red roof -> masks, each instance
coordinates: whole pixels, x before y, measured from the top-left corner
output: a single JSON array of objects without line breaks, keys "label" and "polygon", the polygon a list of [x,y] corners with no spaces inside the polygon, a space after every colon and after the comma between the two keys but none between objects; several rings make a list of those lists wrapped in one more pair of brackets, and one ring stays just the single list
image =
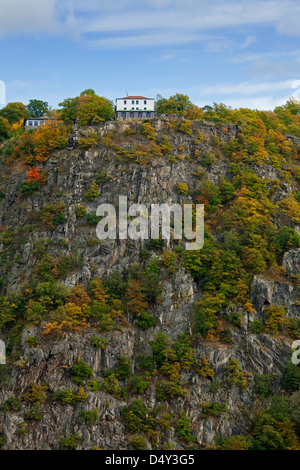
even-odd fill
[{"label": "red roof", "polygon": [[152,98],[148,98],[141,96],[127,96],[123,98],[117,98],[120,99],[124,100],[129,99],[136,99],[147,100]]}]

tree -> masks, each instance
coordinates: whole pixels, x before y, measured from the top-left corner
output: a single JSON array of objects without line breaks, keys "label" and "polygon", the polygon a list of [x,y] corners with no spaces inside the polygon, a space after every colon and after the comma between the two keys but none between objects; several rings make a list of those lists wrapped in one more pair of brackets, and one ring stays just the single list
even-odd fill
[{"label": "tree", "polygon": [[28,112],[31,118],[35,118],[43,116],[48,110],[48,102],[40,100],[35,99],[31,99],[28,104],[27,107]]},{"label": "tree", "polygon": [[285,104],[285,105],[277,107],[274,110],[276,114],[281,114],[279,113],[283,110],[289,110],[291,114],[297,115],[295,114],[300,114],[300,102],[293,97],[292,96]]},{"label": "tree", "polygon": [[26,107],[23,103],[19,102],[10,102],[12,103],[8,103],[5,107],[0,110],[0,116],[8,120],[9,123],[12,124],[28,117],[28,111]]},{"label": "tree", "polygon": [[9,137],[10,127],[11,127],[7,119],[3,118],[5,117],[0,116],[0,142],[8,138]]},{"label": "tree", "polygon": [[164,98],[160,98],[156,103],[156,112],[159,114],[178,114],[183,116],[186,111],[193,106],[188,96],[181,94],[177,93],[174,95],[169,97],[168,99]]},{"label": "tree", "polygon": [[67,98],[58,105],[62,107],[61,112],[61,117],[64,122],[70,123],[74,123],[78,120],[79,125],[86,125],[98,123],[108,120],[111,120],[114,116],[114,110],[113,103],[109,100],[96,94],[93,89],[88,89],[81,92],[79,96],[72,98]]}]

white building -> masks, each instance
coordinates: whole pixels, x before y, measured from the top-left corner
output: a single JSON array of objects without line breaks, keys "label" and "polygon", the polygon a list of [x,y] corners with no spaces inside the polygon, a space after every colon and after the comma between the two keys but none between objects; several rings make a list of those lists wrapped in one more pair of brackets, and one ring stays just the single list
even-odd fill
[{"label": "white building", "polygon": [[132,119],[148,118],[155,117],[154,104],[154,99],[141,96],[128,96],[116,99],[116,116],[117,120]]},{"label": "white building", "polygon": [[39,127],[52,120],[53,119],[46,115],[44,115],[44,116],[36,118],[30,118],[25,120],[25,128],[26,130],[31,129],[35,129]]}]

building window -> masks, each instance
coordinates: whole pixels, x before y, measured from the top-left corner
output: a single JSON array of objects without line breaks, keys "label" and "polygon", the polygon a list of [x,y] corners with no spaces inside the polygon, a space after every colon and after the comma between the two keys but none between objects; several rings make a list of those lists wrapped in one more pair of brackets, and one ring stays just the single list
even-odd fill
[{"label": "building window", "polygon": [[124,100],[124,105],[128,104],[127,103],[127,100]]},{"label": "building window", "polygon": [[147,110],[146,106],[145,108],[144,106],[144,110]]},{"label": "building window", "polygon": [[139,100],[136,100],[136,104],[138,105],[139,104]]},{"label": "building window", "polygon": [[146,99],[145,101],[144,99],[144,105],[148,104],[147,103]]},{"label": "building window", "polygon": [[33,124],[33,122],[31,121],[29,121],[27,122],[28,126],[32,126]]},{"label": "building window", "polygon": [[132,110],[134,110],[134,107],[132,107]]},{"label": "building window", "polygon": [[39,125],[39,121],[34,121],[34,126],[38,126]]},{"label": "building window", "polygon": [[128,108],[124,107],[124,111],[125,110]]},{"label": "building window", "polygon": [[132,105],[134,105],[134,100],[132,100]]}]

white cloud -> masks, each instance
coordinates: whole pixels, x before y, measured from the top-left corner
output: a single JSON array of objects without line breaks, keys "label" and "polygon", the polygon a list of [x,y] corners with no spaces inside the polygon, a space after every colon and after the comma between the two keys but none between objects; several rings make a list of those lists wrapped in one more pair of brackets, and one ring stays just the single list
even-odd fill
[{"label": "white cloud", "polygon": [[[122,31],[130,32],[129,37],[138,34],[139,37],[148,36],[151,31],[160,35],[161,42],[164,46],[164,38],[169,45],[169,36],[163,34],[169,31],[186,40],[189,34],[190,42],[197,41],[199,32],[212,32],[217,29],[227,30],[239,26],[264,25],[274,25],[279,32],[286,34],[296,34],[300,33],[299,22],[300,15],[293,15],[294,10],[298,10],[296,0],[158,0],[100,0],[46,0],[1,0],[0,35],[19,33],[33,34],[38,33],[75,33],[83,35],[89,34],[98,35],[100,45],[119,47],[118,37]],[[253,35],[249,34],[244,43],[245,48],[255,40]],[[129,46],[136,43],[127,41]]]},{"label": "white cloud", "polygon": [[255,36],[251,35],[246,37],[244,42],[241,46],[242,49],[243,47],[243,49],[248,47],[254,43],[255,43],[257,39],[256,38]]},{"label": "white cloud", "polygon": [[244,82],[233,84],[218,84],[213,86],[192,88],[191,92],[199,97],[195,103],[199,106],[203,106],[212,102],[223,103],[234,108],[245,108],[265,110],[272,110],[277,106],[284,104],[292,96],[299,100],[300,94],[300,80],[292,80],[256,82]]},{"label": "white cloud", "polygon": [[20,0],[1,0],[0,25],[0,37],[8,34],[23,33],[35,34],[43,32],[52,33],[58,32],[58,23],[55,10],[56,0],[32,0],[28,1]]},{"label": "white cloud", "polygon": [[209,94],[213,94],[213,93],[225,95],[237,94],[244,94],[248,95],[269,92],[277,92],[282,91],[291,90],[295,87],[295,83],[300,83],[300,81],[290,80],[283,80],[285,81],[271,82],[246,82],[235,84],[231,84],[227,85],[225,84],[215,85],[217,86],[202,87],[203,93]]}]

